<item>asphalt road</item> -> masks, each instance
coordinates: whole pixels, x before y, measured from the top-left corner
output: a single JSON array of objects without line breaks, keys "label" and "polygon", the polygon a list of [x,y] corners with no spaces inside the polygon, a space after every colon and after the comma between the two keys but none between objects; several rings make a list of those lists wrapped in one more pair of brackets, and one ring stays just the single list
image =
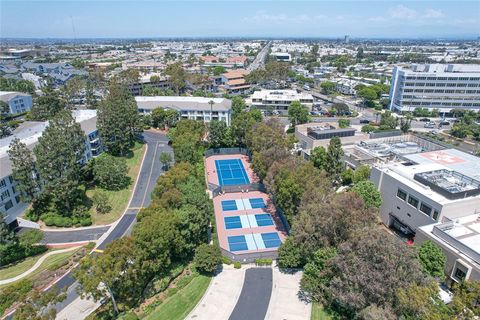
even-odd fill
[{"label": "asphalt road", "polygon": [[272,268],[252,268],[247,270],[246,269],[244,284],[238,301],[232,313],[229,318],[229,320],[261,320],[265,319],[269,304],[272,291]]},{"label": "asphalt road", "polygon": [[260,51],[257,55],[255,59],[247,68],[248,71],[252,71],[260,68],[263,67],[265,60],[270,48],[272,41],[269,41]]},{"label": "asphalt road", "polygon": [[95,241],[99,239],[111,226],[103,226],[103,227],[84,229],[80,230],[60,231],[43,231],[44,236],[41,242],[45,244],[66,243],[76,242],[91,241]]},{"label": "asphalt road", "polygon": [[[172,148],[168,145],[168,140],[165,135],[156,132],[146,131],[144,135],[145,142],[149,145],[140,173],[129,208],[119,221],[112,228],[113,228],[109,234],[97,247],[99,249],[105,249],[106,245],[123,236],[130,230],[132,225],[135,221],[136,216],[140,209],[149,205],[151,200],[151,194],[158,178],[163,172],[159,159],[159,155],[163,152],[169,152],[173,154]],[[70,272],[56,283],[56,287],[58,291],[67,288],[67,298],[63,301],[55,305],[57,312],[63,309],[78,297],[77,289],[79,285],[72,276]]]}]

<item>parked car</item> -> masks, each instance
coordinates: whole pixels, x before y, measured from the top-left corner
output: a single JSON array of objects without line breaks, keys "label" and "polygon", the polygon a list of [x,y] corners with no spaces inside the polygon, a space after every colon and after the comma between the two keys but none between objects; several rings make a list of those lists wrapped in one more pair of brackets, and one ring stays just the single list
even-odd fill
[{"label": "parked car", "polygon": [[430,122],[430,119],[428,118],[422,118],[420,119],[419,120],[419,121],[424,122]]},{"label": "parked car", "polygon": [[360,119],[359,123],[360,121],[360,124],[368,124],[371,122],[369,120],[365,119]]},{"label": "parked car", "polygon": [[425,124],[424,127],[427,128],[435,128],[435,123],[433,122],[429,122]]},{"label": "parked car", "polygon": [[304,85],[303,88],[304,90],[309,91],[310,91],[310,86],[306,85]]},{"label": "parked car", "polygon": [[446,126],[450,125],[450,122],[444,120],[440,122],[439,125],[440,126]]}]

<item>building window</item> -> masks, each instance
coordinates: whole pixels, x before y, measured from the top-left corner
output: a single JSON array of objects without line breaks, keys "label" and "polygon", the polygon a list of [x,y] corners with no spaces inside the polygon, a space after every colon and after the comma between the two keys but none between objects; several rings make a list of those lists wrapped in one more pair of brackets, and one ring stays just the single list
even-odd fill
[{"label": "building window", "polygon": [[410,196],[408,198],[408,203],[413,206],[413,207],[418,208],[419,200],[414,197]]},{"label": "building window", "polygon": [[434,209],[432,217],[434,220],[438,220],[439,213],[436,209],[435,211]]},{"label": "building window", "polygon": [[0,200],[2,201],[10,197],[10,195],[9,190],[7,190],[3,192],[0,195]]},{"label": "building window", "polygon": [[466,272],[457,267],[455,271],[454,276],[457,280],[461,281],[465,279],[466,275]]},{"label": "building window", "polygon": [[9,201],[5,203],[5,210],[8,210],[13,207],[13,204],[11,200],[9,200]]},{"label": "building window", "polygon": [[1,179],[3,180],[0,180],[0,187],[5,187],[6,185],[5,179]]},{"label": "building window", "polygon": [[405,201],[407,197],[407,193],[400,189],[398,189],[397,193],[397,197],[403,200],[404,201]]},{"label": "building window", "polygon": [[420,211],[421,211],[427,215],[430,216],[432,208],[424,203],[422,202],[420,206]]}]

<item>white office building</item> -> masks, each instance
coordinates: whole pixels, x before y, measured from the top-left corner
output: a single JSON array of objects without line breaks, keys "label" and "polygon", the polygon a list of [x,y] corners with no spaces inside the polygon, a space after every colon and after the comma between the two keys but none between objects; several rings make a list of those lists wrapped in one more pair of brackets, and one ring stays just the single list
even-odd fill
[{"label": "white office building", "polygon": [[8,114],[13,115],[30,111],[32,107],[32,97],[30,94],[18,92],[14,92],[0,91],[0,100],[8,104],[9,108]]},{"label": "white office building", "polygon": [[314,99],[312,95],[308,93],[302,92],[299,93],[295,90],[262,90],[260,91],[255,91],[251,97],[251,105],[256,108],[266,111],[277,111],[280,113],[285,114],[288,112],[288,108],[293,101],[298,101],[310,111],[312,110]]},{"label": "white office building", "polygon": [[434,151],[404,155],[395,161],[389,163],[373,165],[371,178],[382,195],[383,202],[380,208],[381,218],[386,225],[393,227],[407,234],[415,234],[420,227],[439,222],[443,222],[456,219],[475,212],[480,212],[480,160],[474,156],[455,149],[447,149]]},{"label": "white office building", "polygon": [[[0,213],[6,214],[5,222],[9,224],[15,221],[23,212],[28,207],[28,203],[23,203],[20,199],[20,194],[16,188],[16,184],[12,177],[12,163],[9,157],[8,152],[10,143],[16,138],[27,145],[30,150],[34,148],[46,127],[48,126],[48,122],[39,122],[29,121],[24,123],[10,136],[0,140]],[[97,119],[96,110],[77,110],[72,112],[76,122],[79,123],[86,135],[85,148],[85,153],[81,162],[85,163],[93,157],[98,155],[103,151],[96,124]],[[18,223],[26,223],[25,220]]]},{"label": "white office building", "polygon": [[140,96],[135,98],[139,112],[145,114],[149,113],[156,108],[171,109],[176,110],[179,114],[180,119],[200,120],[208,123],[212,120],[224,121],[229,126],[231,122],[231,110],[232,104],[231,100],[222,98],[189,97],[177,96]]},{"label": "white office building", "polygon": [[412,111],[416,108],[425,108],[430,110],[437,109],[442,113],[447,113],[454,109],[463,109],[480,110],[480,65],[438,64],[431,64],[429,65],[413,65],[411,69],[399,67],[395,67],[393,71],[390,93],[390,110],[399,112]]},{"label": "white office building", "polygon": [[449,278],[451,283],[466,280],[480,281],[480,213],[474,213],[469,215],[442,223],[437,223],[425,226],[419,228],[415,238],[415,244],[420,245],[427,240],[432,241],[442,249],[447,259],[445,267],[445,272]]}]

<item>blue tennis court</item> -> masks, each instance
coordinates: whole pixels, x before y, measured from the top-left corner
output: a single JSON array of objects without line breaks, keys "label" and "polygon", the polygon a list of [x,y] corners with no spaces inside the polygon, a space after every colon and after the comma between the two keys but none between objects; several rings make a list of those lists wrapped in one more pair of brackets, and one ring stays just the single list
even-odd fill
[{"label": "blue tennis court", "polygon": [[250,198],[249,201],[252,209],[263,208],[265,208],[266,207],[263,199],[261,198]]},{"label": "blue tennis court", "polygon": [[261,227],[262,226],[270,226],[274,224],[270,214],[256,214],[255,217],[257,224],[257,226]]},{"label": "blue tennis court", "polygon": [[224,217],[224,220],[226,229],[235,229],[242,228],[242,224],[241,220],[239,216],[234,216],[232,217]]},{"label": "blue tennis court", "polygon": [[250,182],[244,167],[240,159],[226,159],[224,160],[215,160],[215,164],[219,181],[220,186],[233,185],[240,185],[249,184]]},{"label": "blue tennis court", "polygon": [[222,202],[221,200],[222,210],[223,211],[232,211],[237,210],[237,205],[235,200],[223,200]]},{"label": "blue tennis court", "polygon": [[261,236],[263,240],[264,244],[266,248],[275,248],[279,247],[281,243],[278,233],[274,232],[275,233],[262,233]]},{"label": "blue tennis court", "polygon": [[230,236],[229,235],[228,240],[230,251],[237,251],[248,250],[248,247],[247,242],[244,235],[241,236]]}]

